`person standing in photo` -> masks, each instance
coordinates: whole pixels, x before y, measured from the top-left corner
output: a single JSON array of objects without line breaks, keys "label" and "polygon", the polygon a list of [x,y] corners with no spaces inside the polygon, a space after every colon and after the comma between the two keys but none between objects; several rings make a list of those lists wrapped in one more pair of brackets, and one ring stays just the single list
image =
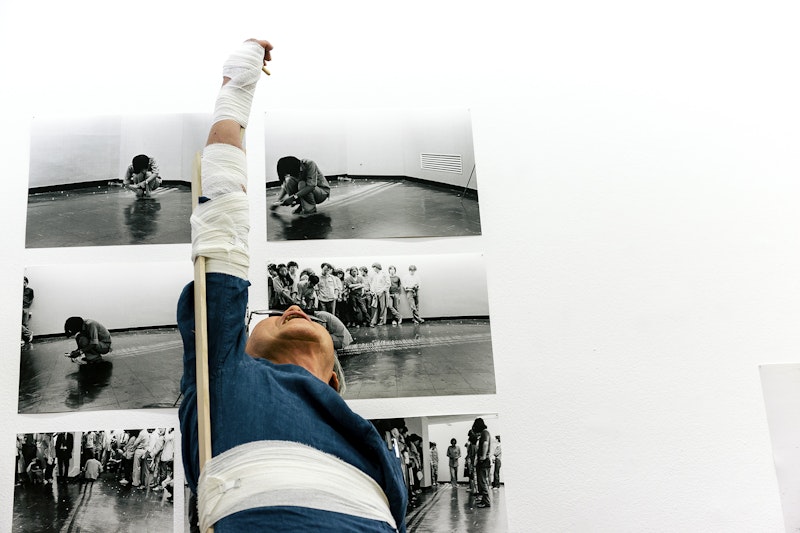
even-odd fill
[{"label": "person standing in photo", "polygon": [[383,271],[380,263],[376,262],[372,264],[374,273],[370,281],[370,292],[372,295],[372,317],[370,323],[370,328],[376,325],[385,325],[387,316],[388,293],[390,286],[390,280],[388,274]]},{"label": "person standing in photo", "polygon": [[21,339],[22,345],[29,344],[33,339],[33,334],[29,328],[29,324],[31,317],[31,313],[30,309],[34,299],[34,290],[29,287],[29,281],[27,277],[24,277],[23,284],[22,313],[22,318]]},{"label": "person standing in photo", "polygon": [[393,266],[389,266],[388,273],[390,282],[389,293],[387,304],[388,310],[391,314],[393,318],[392,325],[398,325],[402,324],[402,317],[399,311],[400,296],[402,289],[402,285],[400,277],[396,273],[396,268]]},{"label": "person standing in photo", "polygon": [[501,440],[500,435],[496,435],[495,438],[497,443],[493,452],[494,460],[494,466],[492,484],[493,489],[499,489],[501,483],[500,478],[500,473],[502,456],[501,445]]},{"label": "person standing in photo", "polygon": [[319,282],[317,286],[317,297],[319,309],[331,313],[335,313],[336,293],[336,282],[332,274],[333,268],[331,264],[326,262],[321,264],[321,273],[319,276]]},{"label": "person standing in photo", "polygon": [[471,430],[468,434],[468,441],[465,445],[466,449],[467,449],[465,461],[465,473],[469,480],[469,489],[472,494],[475,495],[479,494],[477,483],[477,447],[478,437]]},{"label": "person standing in photo", "polygon": [[63,483],[67,481],[74,443],[74,437],[72,433],[62,432],[57,435],[55,445],[56,453],[56,457],[58,464],[58,481]]},{"label": "person standing in photo", "polygon": [[347,294],[351,320],[349,324],[351,326],[359,327],[367,324],[369,317],[364,301],[364,282],[357,267],[353,266],[348,269],[348,274],[345,278],[344,283]]},{"label": "person standing in photo", "polygon": [[451,485],[453,488],[457,488],[458,468],[459,459],[461,456],[461,450],[457,445],[457,441],[455,438],[451,438],[449,446],[446,453],[449,460],[450,480]]},{"label": "person standing in photo", "polygon": [[408,304],[411,309],[413,322],[417,324],[425,322],[421,317],[419,311],[419,298],[420,278],[415,265],[410,265],[408,268],[408,273],[403,277],[402,282]]},{"label": "person standing in photo", "polygon": [[486,426],[482,418],[476,418],[472,427],[472,431],[479,436],[478,445],[477,470],[478,472],[478,488],[480,501],[476,502],[476,506],[483,508],[491,506],[491,502],[489,488],[489,480],[491,465],[490,451],[491,435]]},{"label": "person standing in photo", "polygon": [[436,442],[431,441],[429,444],[430,461],[431,473],[431,483],[434,488],[438,490],[438,472],[439,454]]}]

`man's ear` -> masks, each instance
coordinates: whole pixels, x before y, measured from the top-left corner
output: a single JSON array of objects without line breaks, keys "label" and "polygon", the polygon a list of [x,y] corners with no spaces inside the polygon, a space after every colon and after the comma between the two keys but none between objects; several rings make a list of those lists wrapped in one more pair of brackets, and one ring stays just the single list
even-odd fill
[{"label": "man's ear", "polygon": [[328,382],[328,383],[332,388],[338,392],[339,392],[339,387],[340,385],[339,380],[337,374],[333,371],[332,370],[331,375],[331,376]]}]

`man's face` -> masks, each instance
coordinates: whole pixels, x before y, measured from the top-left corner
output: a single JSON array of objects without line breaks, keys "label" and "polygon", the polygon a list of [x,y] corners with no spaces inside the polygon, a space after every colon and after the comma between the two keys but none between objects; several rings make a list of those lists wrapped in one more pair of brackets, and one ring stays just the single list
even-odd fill
[{"label": "man's face", "polygon": [[323,275],[327,275],[330,271],[330,267],[327,265],[323,265],[321,268],[322,273]]},{"label": "man's face", "polygon": [[396,271],[393,267],[391,268],[389,268],[389,272],[391,275],[395,275]]},{"label": "man's face", "polygon": [[298,306],[292,305],[282,315],[270,317],[259,322],[248,340],[245,350],[251,356],[264,358],[279,364],[289,362],[290,357],[299,354],[313,357],[318,366],[314,368],[305,368],[327,383],[333,364],[333,344],[330,335],[322,325],[312,321]]},{"label": "man's face", "polygon": [[377,266],[373,266],[375,267],[372,267],[374,272],[376,273],[380,272],[380,270]]},{"label": "man's face", "polygon": [[294,276],[298,269],[298,267],[293,265],[287,269],[292,276]]},{"label": "man's face", "polygon": [[285,276],[287,272],[287,268],[284,266],[282,267],[280,267],[279,270],[280,275]]}]

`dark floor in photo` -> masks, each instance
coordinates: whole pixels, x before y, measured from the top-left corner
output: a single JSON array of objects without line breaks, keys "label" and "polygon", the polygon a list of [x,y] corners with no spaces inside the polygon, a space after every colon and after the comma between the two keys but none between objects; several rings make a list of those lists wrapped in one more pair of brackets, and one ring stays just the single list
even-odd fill
[{"label": "dark floor in photo", "polygon": [[88,365],[78,365],[63,354],[76,348],[74,339],[56,338],[37,340],[21,349],[19,401],[18,413],[46,413],[91,410],[153,408],[173,407],[180,393],[183,347],[179,332],[175,327],[112,333],[112,352],[103,356],[104,362]]},{"label": "dark floor in photo", "polygon": [[504,486],[490,490],[491,506],[487,508],[476,507],[476,498],[471,493],[468,486],[463,484],[455,488],[448,484],[438,484],[438,488],[424,490],[409,509],[406,517],[407,533],[503,533],[507,531],[507,519],[504,498]]},{"label": "dark floor in photo", "polygon": [[191,239],[189,220],[191,213],[191,191],[188,185],[178,184],[159,188],[153,192],[151,198],[137,198],[134,193],[117,186],[99,186],[60,191],[35,193],[29,194],[27,213],[26,248],[118,245],[190,243]]},{"label": "dark floor in photo", "polygon": [[339,353],[346,380],[344,399],[386,398],[399,397],[488,394],[496,393],[489,319],[459,319],[455,320],[429,320],[422,324],[405,321],[400,325],[352,328],[353,343]]},{"label": "dark floor in photo", "polygon": [[173,532],[174,505],[165,499],[164,492],[122,485],[114,479],[114,474],[103,472],[95,483],[80,483],[76,481],[38,485],[25,484],[16,486],[14,491],[13,528],[14,533],[48,533],[71,532],[94,533],[116,533]]},{"label": "dark floor in photo", "polygon": [[[329,199],[318,205],[317,214],[302,217],[290,214],[294,208],[281,206],[275,211],[270,211],[267,220],[267,241],[316,239],[390,238],[395,237],[436,237],[481,235],[478,201],[473,197],[462,197],[462,190],[436,186],[408,180],[369,178],[358,178],[351,181],[333,180]],[[277,200],[280,187],[268,187],[267,192],[267,206]]]}]

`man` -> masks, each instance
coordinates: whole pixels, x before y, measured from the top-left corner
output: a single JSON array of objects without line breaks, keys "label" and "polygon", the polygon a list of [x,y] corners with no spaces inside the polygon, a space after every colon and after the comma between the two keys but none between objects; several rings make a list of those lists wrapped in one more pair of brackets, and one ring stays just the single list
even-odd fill
[{"label": "man", "polygon": [[353,339],[349,331],[341,320],[333,314],[323,311],[316,311],[314,315],[328,332],[331,336],[335,350],[339,350],[348,346],[352,343]]},{"label": "man", "polygon": [[297,262],[293,261],[289,261],[287,264],[288,276],[292,279],[292,283],[290,289],[290,295],[293,301],[297,301],[297,285],[299,281],[299,273],[298,275],[299,266]]},{"label": "man", "polygon": [[318,276],[314,274],[310,274],[306,279],[302,279],[298,283],[297,300],[300,306],[307,309],[316,309],[316,295],[317,293],[316,288],[320,280]]},{"label": "man", "polygon": [[502,462],[502,458],[501,441],[500,435],[496,435],[495,438],[497,442],[493,453],[494,459],[494,466],[492,484],[493,489],[499,489],[501,483],[500,480],[500,471]]},{"label": "man", "polygon": [[335,313],[335,304],[337,296],[336,282],[332,274],[333,266],[329,263],[321,263],[321,273],[319,277],[319,283],[316,289],[319,309],[331,313]]},{"label": "man", "polygon": [[411,264],[408,268],[408,274],[402,278],[402,282],[403,288],[405,292],[406,298],[412,311],[412,317],[415,324],[418,324],[424,322],[419,313],[419,295],[420,277],[417,273],[417,267]]},{"label": "man", "polygon": [[457,441],[455,438],[451,438],[449,446],[446,453],[449,460],[450,480],[451,485],[453,488],[457,488],[458,471],[458,462],[461,455],[461,450],[457,445]]},{"label": "man", "polygon": [[30,321],[31,315],[30,309],[34,298],[34,290],[29,287],[29,281],[27,277],[24,277],[23,286],[22,315],[22,320],[21,337],[22,345],[28,344],[32,341],[33,337],[32,333],[28,326]]},{"label": "man", "polygon": [[[270,59],[270,43],[252,40],[246,42],[224,63],[223,78],[202,163],[203,194],[208,200],[198,205],[193,216],[193,255],[206,257],[206,282],[209,398],[213,457],[199,472],[193,283],[185,288],[179,300],[177,318],[184,345],[184,373],[180,384],[184,399],[180,408],[184,469],[191,491],[197,495],[201,531],[213,524],[216,533],[251,531],[405,531],[404,516],[407,502],[399,467],[372,424],[353,412],[337,392],[342,381],[330,334],[295,305],[290,307],[280,316],[272,316],[258,323],[248,339],[245,322],[248,299],[247,222],[249,218],[249,201],[246,194],[246,160],[241,141],[249,116],[252,97],[264,63]],[[213,232],[198,232],[196,228],[217,225],[227,241],[236,243],[234,250],[219,250]]]},{"label": "man", "polygon": [[351,323],[357,327],[361,325],[366,325],[369,317],[364,301],[364,282],[362,278],[359,274],[358,268],[354,266],[349,268],[348,274],[345,278],[344,283],[346,291],[348,295],[348,304],[350,308]]},{"label": "man", "polygon": [[72,456],[74,441],[73,433],[63,432],[57,435],[55,443],[56,457],[58,464],[58,478],[59,482],[66,482],[69,474],[69,466]]},{"label": "man", "polygon": [[374,273],[369,282],[369,286],[372,297],[372,315],[370,327],[377,325],[385,325],[387,316],[387,305],[388,293],[390,286],[390,280],[388,274],[382,271],[381,263],[375,262],[372,266]]},{"label": "man", "polygon": [[76,340],[77,348],[67,355],[74,361],[79,357],[83,355],[81,361],[92,364],[102,362],[102,355],[108,354],[111,350],[111,336],[109,332],[103,325],[96,321],[91,319],[84,319],[81,317],[74,316],[68,318],[65,322],[65,336],[70,337],[75,336]]},{"label": "man", "polygon": [[439,454],[436,442],[431,441],[429,444],[430,461],[431,471],[431,482],[434,489],[438,489],[438,472]]},{"label": "man", "polygon": [[476,418],[472,427],[472,431],[479,436],[478,446],[477,463],[478,485],[479,500],[476,504],[477,507],[483,508],[491,506],[489,487],[489,474],[491,467],[490,450],[491,436],[482,418]]},{"label": "man", "polygon": [[299,159],[293,156],[287,156],[280,159],[277,164],[277,172],[281,187],[281,191],[278,200],[270,205],[270,209],[274,210],[281,206],[299,205],[292,214],[309,215],[317,212],[317,205],[325,201],[330,196],[330,185],[314,161],[307,159]]},{"label": "man", "polygon": [[138,198],[150,197],[152,191],[158,188],[162,183],[155,160],[144,154],[139,154],[132,159],[132,163],[128,167],[123,182],[123,187],[135,192]]}]

